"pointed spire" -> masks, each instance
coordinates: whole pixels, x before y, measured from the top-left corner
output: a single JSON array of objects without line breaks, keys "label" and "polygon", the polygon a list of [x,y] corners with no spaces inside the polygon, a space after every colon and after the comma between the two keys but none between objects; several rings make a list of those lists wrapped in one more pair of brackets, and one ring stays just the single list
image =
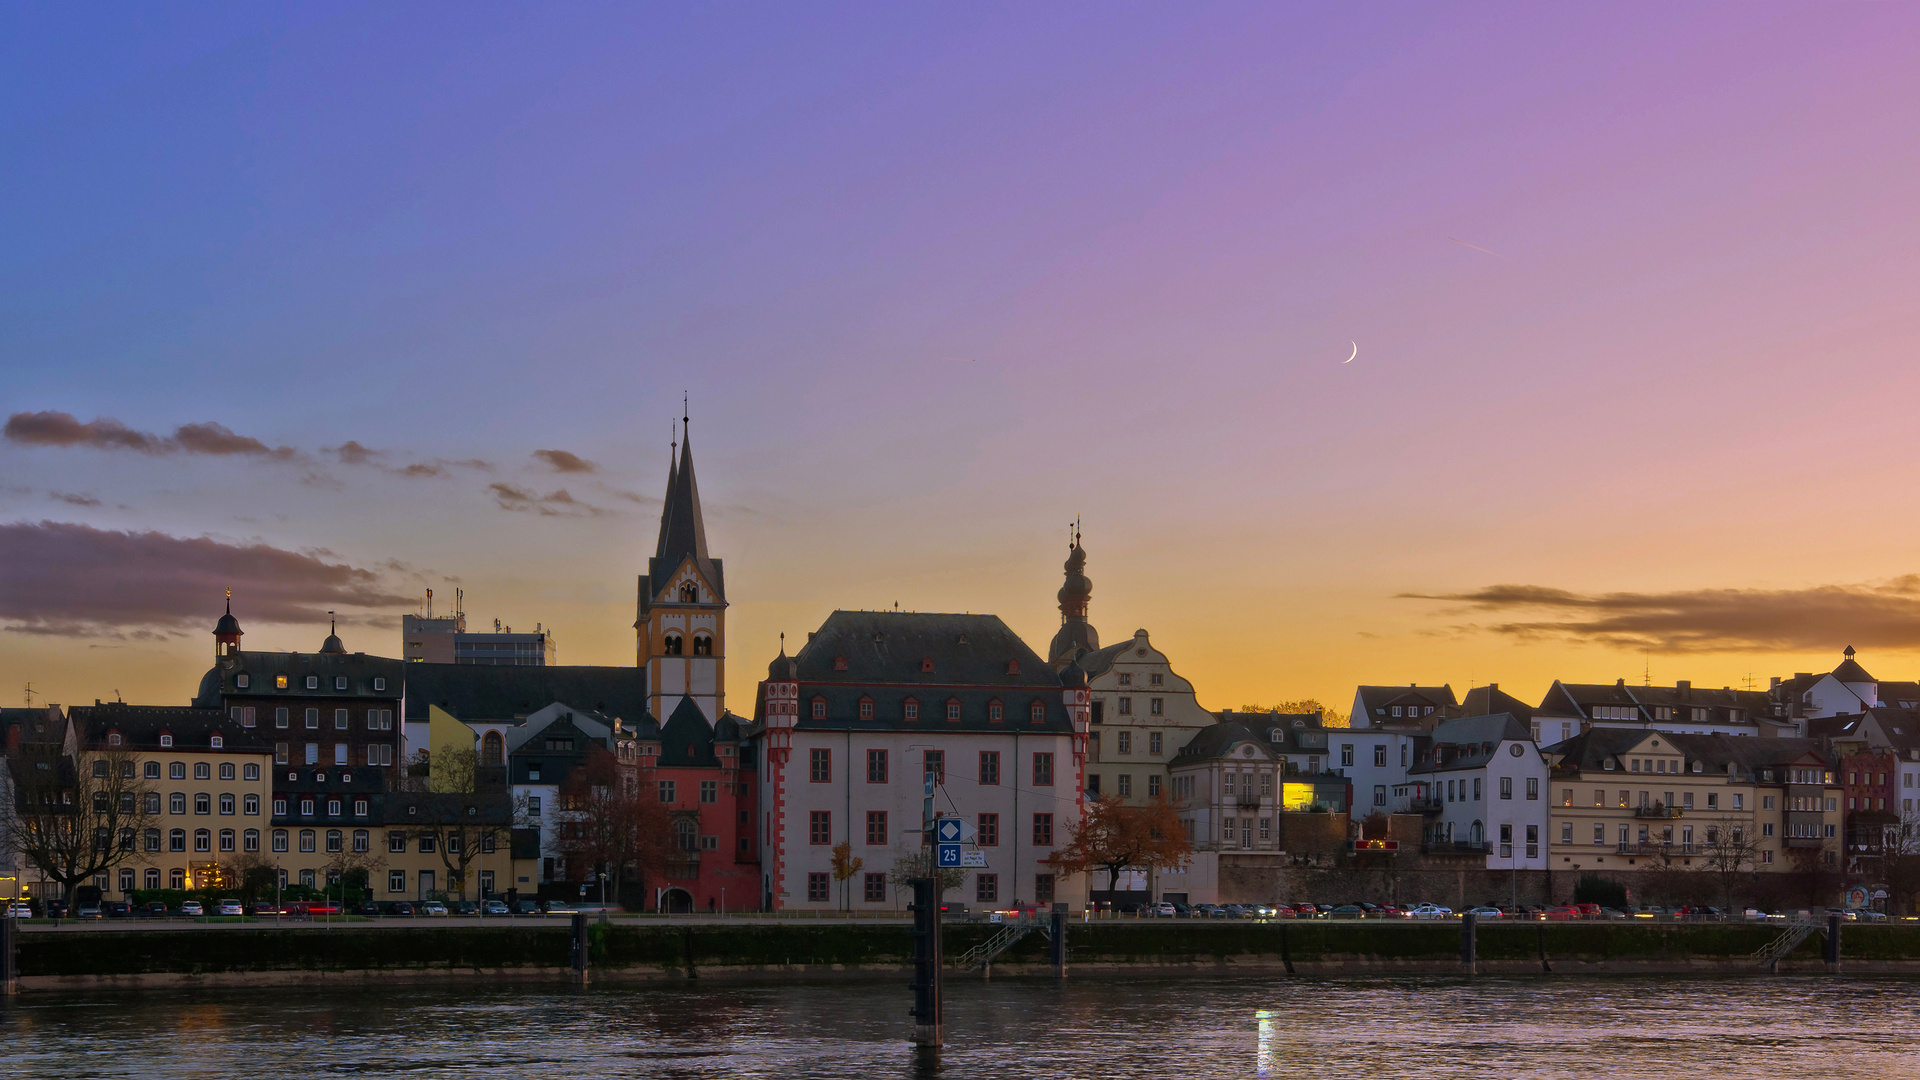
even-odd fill
[{"label": "pointed spire", "polygon": [[660,529],[656,545],[656,558],[661,556],[665,550],[674,501],[678,472],[677,458],[679,442],[679,433],[675,428],[670,444],[669,473],[664,497]]},{"label": "pointed spire", "polygon": [[724,587],[717,569],[709,556],[691,449],[688,416],[682,415],[676,459],[671,470],[655,555],[650,570],[652,596],[665,586],[666,576],[672,574],[690,556],[718,599],[723,599]]}]

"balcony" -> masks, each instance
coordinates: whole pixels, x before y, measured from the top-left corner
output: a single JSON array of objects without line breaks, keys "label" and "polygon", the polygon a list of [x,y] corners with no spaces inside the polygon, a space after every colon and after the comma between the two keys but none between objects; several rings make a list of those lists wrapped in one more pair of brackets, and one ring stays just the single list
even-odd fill
[{"label": "balcony", "polygon": [[1486,842],[1456,841],[1426,841],[1421,844],[1421,854],[1442,855],[1485,855],[1491,852],[1491,844]]},{"label": "balcony", "polygon": [[1404,803],[1407,812],[1430,813],[1439,812],[1444,809],[1444,799],[1434,796],[1407,798]]},{"label": "balcony", "polygon": [[1685,856],[1690,857],[1704,853],[1701,845],[1683,842],[1646,841],[1621,843],[1616,845],[1616,853],[1622,855],[1665,855],[1678,857]]},{"label": "balcony", "polygon": [[1682,817],[1684,812],[1680,807],[1667,807],[1657,803],[1650,806],[1642,806],[1634,808],[1634,817],[1639,818],[1666,819],[1676,819]]},{"label": "balcony", "polygon": [[1236,797],[1235,804],[1241,811],[1258,811],[1263,806],[1261,797],[1254,795],[1243,794]]}]

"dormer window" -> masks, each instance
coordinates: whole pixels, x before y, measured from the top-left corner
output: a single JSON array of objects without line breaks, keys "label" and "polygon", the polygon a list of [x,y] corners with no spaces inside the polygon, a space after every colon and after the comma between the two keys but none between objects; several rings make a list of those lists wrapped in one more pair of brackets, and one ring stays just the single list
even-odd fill
[{"label": "dormer window", "polygon": [[961,718],[961,702],[956,698],[951,698],[947,700],[946,709],[946,719],[950,722],[958,722]]},{"label": "dormer window", "polygon": [[119,746],[122,742],[122,737],[119,732],[114,731],[108,733],[107,742],[109,746]]},{"label": "dormer window", "polygon": [[1016,659],[1008,661],[1006,673],[1010,675],[1018,675],[1020,671],[1019,661]]},{"label": "dormer window", "polygon": [[310,673],[305,680],[305,687],[308,689],[315,689],[319,688],[319,676]]},{"label": "dormer window", "polygon": [[988,718],[991,723],[999,723],[1003,721],[1004,717],[1004,712],[1003,705],[999,700],[995,699],[989,701],[988,708]]},{"label": "dormer window", "polygon": [[811,706],[811,716],[815,719],[824,719],[827,715],[827,706],[826,699],[821,696],[816,696],[812,699]]},{"label": "dormer window", "polygon": [[1045,707],[1043,703],[1036,701],[1031,704],[1030,709],[1030,722],[1034,724],[1039,724],[1044,722],[1045,716]]},{"label": "dormer window", "polygon": [[211,736],[210,741],[210,747],[216,750],[224,748],[224,737],[220,734],[216,733]]},{"label": "dormer window", "polygon": [[337,691],[345,691],[348,687],[348,679],[344,676],[336,676],[334,679],[334,689]]},{"label": "dormer window", "polygon": [[375,691],[384,691],[386,688],[386,681],[384,677],[375,677],[372,681],[372,686]]},{"label": "dormer window", "polygon": [[919,704],[915,698],[906,698],[903,704],[903,719],[910,721],[916,721],[919,717]]},{"label": "dormer window", "polygon": [[921,673],[932,673],[934,670],[934,665],[931,657],[923,657],[920,666]]},{"label": "dormer window", "polygon": [[859,715],[862,720],[869,720],[873,718],[874,712],[874,703],[871,697],[864,696],[859,699],[858,708]]},{"label": "dormer window", "polygon": [[289,686],[288,676],[283,674],[275,676],[275,687],[278,689],[285,689]]},{"label": "dormer window", "polygon": [[838,671],[844,671],[848,670],[848,662],[844,656],[835,656],[833,663],[833,670]]},{"label": "dormer window", "polygon": [[242,689],[247,689],[250,685],[250,674],[243,672],[235,675],[235,687]]},{"label": "dormer window", "polygon": [[159,741],[159,745],[164,748],[169,748],[174,745],[172,733],[163,732],[160,736]]}]

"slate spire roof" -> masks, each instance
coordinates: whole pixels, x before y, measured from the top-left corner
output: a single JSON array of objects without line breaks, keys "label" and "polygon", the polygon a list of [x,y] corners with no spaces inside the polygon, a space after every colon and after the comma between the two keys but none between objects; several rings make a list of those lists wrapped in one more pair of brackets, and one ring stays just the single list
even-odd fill
[{"label": "slate spire roof", "polygon": [[679,567],[689,558],[711,589],[717,602],[725,603],[722,563],[709,556],[689,434],[683,427],[676,458],[671,461],[656,552],[649,562],[647,587],[642,602],[643,611],[659,600],[659,593]]},{"label": "slate spire roof", "polygon": [[1062,616],[1062,625],[1049,646],[1049,663],[1061,669],[1100,648],[1097,632],[1087,618],[1092,584],[1084,572],[1087,557],[1076,521],[1068,558],[1063,566],[1064,582],[1057,595]]}]

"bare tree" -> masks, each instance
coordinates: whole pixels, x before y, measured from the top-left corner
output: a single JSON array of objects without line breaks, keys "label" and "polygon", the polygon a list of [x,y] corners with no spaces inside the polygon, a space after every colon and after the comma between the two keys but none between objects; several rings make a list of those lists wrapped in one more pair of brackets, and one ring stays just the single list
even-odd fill
[{"label": "bare tree", "polygon": [[128,862],[140,861],[139,842],[142,832],[155,823],[157,808],[147,797],[151,788],[140,779],[137,755],[123,746],[82,754],[69,754],[57,743],[26,744],[8,758],[14,797],[0,806],[0,847],[10,848],[60,886],[69,899],[78,885]]},{"label": "bare tree", "polygon": [[620,883],[630,870],[637,878],[662,867],[676,855],[674,823],[667,807],[649,792],[644,797],[631,771],[622,767],[614,753],[595,745],[582,763],[571,772],[560,788],[555,847],[569,859],[570,871],[607,874],[613,885],[613,901],[620,900]]},{"label": "bare tree", "polygon": [[1743,819],[1721,818],[1707,823],[1704,831],[1705,843],[1700,846],[1701,871],[1713,875],[1727,911],[1735,911],[1737,892],[1743,883],[1750,880],[1757,867],[1760,844],[1751,822]]},{"label": "bare tree", "polygon": [[911,880],[937,874],[943,890],[958,889],[965,881],[967,872],[961,868],[936,868],[933,850],[925,847],[896,848],[894,861],[889,873],[889,885],[897,890],[911,890]]}]

